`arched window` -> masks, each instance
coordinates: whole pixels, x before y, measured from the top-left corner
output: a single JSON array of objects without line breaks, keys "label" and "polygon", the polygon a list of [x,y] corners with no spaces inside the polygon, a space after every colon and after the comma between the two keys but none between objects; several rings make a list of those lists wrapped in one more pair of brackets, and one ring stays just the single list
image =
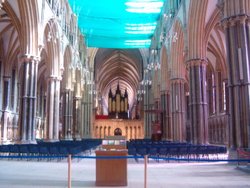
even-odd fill
[{"label": "arched window", "polygon": [[15,99],[15,89],[16,75],[16,70],[14,69],[12,70],[11,83],[11,109],[14,109]]},{"label": "arched window", "polygon": [[215,79],[215,75],[213,71],[211,66],[208,66],[207,73],[207,85],[208,99],[209,113],[210,115],[215,114],[216,110],[216,90]]},{"label": "arched window", "polygon": [[221,112],[225,112],[226,110],[226,81],[224,80],[222,80],[222,73],[220,72],[218,72],[218,82],[219,98],[218,102],[219,104],[219,111]]}]

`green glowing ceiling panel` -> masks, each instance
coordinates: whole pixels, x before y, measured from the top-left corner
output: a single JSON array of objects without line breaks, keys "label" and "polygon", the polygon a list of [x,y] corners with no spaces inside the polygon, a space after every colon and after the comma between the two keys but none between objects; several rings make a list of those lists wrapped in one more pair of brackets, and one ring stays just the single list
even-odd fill
[{"label": "green glowing ceiling panel", "polygon": [[68,0],[73,10],[78,17],[78,23],[80,28],[82,32],[86,38],[86,42],[88,47],[106,48],[146,48],[150,47],[151,43],[151,39],[156,27],[163,6],[164,0]]}]

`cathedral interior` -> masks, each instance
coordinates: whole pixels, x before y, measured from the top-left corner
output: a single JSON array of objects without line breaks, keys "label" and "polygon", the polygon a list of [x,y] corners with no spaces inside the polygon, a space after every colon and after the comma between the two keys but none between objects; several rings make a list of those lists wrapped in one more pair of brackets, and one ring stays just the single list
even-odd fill
[{"label": "cathedral interior", "polygon": [[[0,143],[34,143],[38,140],[53,142],[60,140],[79,140],[85,138],[103,138],[117,134],[125,136],[127,140],[149,138],[198,144],[210,144],[223,145],[233,149],[250,147],[250,55],[250,4],[249,0],[221,0],[149,0],[151,4],[139,10],[140,2],[126,1],[126,11],[120,11],[125,5],[115,4],[116,10],[110,6],[111,0],[101,1],[94,5],[90,1],[62,0],[0,0]],[[113,13],[113,17],[108,17]]]}]

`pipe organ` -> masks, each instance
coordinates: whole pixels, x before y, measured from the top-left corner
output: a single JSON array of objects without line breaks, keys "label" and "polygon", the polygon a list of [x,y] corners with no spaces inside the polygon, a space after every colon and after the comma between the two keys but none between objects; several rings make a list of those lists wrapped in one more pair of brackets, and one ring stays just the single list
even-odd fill
[{"label": "pipe organ", "polygon": [[115,118],[124,119],[128,119],[128,109],[129,111],[128,96],[127,90],[126,88],[124,93],[123,95],[120,89],[119,84],[118,82],[117,86],[117,90],[116,88],[115,94],[113,94],[111,88],[110,89],[108,96],[108,106],[109,118]]}]

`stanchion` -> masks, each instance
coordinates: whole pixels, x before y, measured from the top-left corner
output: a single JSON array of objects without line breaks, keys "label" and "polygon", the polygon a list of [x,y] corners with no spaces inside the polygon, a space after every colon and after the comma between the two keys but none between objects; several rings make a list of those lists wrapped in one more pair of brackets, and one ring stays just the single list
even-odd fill
[{"label": "stanchion", "polygon": [[144,158],[144,188],[147,188],[147,167],[148,159],[148,155],[145,155]]},{"label": "stanchion", "polygon": [[68,158],[68,188],[71,188],[71,156],[69,153]]}]

